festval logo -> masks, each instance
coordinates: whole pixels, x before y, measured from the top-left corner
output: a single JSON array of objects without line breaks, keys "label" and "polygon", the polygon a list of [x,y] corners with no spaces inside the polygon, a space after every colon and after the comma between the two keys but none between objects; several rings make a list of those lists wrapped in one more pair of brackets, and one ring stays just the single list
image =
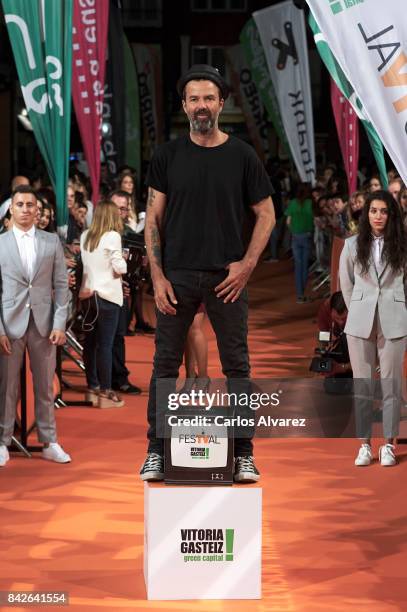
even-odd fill
[{"label": "festval logo", "polygon": [[181,529],[180,532],[181,537],[180,550],[185,562],[234,562],[234,541],[235,529]]},{"label": "festval logo", "polygon": [[335,15],[341,12],[345,9],[349,9],[355,6],[364,2],[364,0],[328,0],[333,14]]}]

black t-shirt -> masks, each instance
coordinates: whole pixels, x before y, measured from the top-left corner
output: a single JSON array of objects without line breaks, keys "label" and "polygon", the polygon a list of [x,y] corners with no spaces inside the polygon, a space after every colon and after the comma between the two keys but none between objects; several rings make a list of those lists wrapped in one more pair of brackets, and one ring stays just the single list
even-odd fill
[{"label": "black t-shirt", "polygon": [[245,211],[274,192],[263,166],[253,149],[246,143],[232,136],[224,143],[215,147],[196,146],[187,135],[158,148],[151,161],[147,178],[147,185],[167,195],[167,199],[163,227],[163,261],[165,270],[183,269],[206,270],[222,270],[228,263],[242,259],[244,252],[242,233]]}]

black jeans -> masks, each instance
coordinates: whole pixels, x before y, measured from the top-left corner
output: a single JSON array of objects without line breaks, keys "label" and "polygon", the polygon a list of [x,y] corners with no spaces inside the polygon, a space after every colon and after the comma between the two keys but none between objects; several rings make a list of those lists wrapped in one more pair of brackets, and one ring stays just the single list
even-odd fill
[{"label": "black jeans", "polygon": [[[178,270],[169,272],[165,275],[172,285],[178,302],[176,309],[178,313],[174,316],[157,312],[154,365],[150,386],[147,415],[149,426],[148,434],[149,444],[148,451],[163,454],[163,439],[156,438],[156,378],[177,378],[182,360],[188,331],[200,304],[204,303],[208,316],[216,335],[223,374],[229,379],[248,378],[250,373],[247,339],[247,327],[248,307],[247,290],[244,289],[236,302],[225,304],[221,298],[217,298],[214,289],[227,275],[227,271],[201,271]],[[250,438],[235,438],[235,456],[246,456],[253,454],[253,446]]]},{"label": "black jeans", "polygon": [[98,315],[92,331],[86,333],[84,344],[83,359],[85,367],[87,383],[88,387],[95,388],[100,386],[101,390],[106,390],[111,388],[112,373],[112,364],[113,344],[119,320],[120,310],[120,306],[116,304],[97,296]]},{"label": "black jeans", "polygon": [[120,312],[118,325],[114,339],[112,361],[112,387],[120,387],[129,383],[128,379],[129,371],[126,366],[125,347],[125,336],[127,331],[129,311],[127,301],[125,300],[122,307],[120,308]]}]

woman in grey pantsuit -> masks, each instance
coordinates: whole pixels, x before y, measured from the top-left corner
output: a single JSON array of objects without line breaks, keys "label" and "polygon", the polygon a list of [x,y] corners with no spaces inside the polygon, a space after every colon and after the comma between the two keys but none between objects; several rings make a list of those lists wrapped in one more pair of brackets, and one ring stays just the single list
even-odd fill
[{"label": "woman in grey pantsuit", "polygon": [[398,434],[400,416],[402,372],[407,333],[407,316],[405,290],[407,253],[407,238],[400,208],[393,196],[385,191],[376,191],[368,196],[360,218],[358,234],[346,240],[340,259],[340,278],[341,288],[349,312],[345,329],[354,379],[357,433],[363,441],[354,465],[363,466],[371,464],[372,456],[370,443],[373,402],[374,381],[377,359],[379,363],[383,401],[383,430],[386,443],[379,448],[380,465],[389,466],[396,464],[393,441]]}]

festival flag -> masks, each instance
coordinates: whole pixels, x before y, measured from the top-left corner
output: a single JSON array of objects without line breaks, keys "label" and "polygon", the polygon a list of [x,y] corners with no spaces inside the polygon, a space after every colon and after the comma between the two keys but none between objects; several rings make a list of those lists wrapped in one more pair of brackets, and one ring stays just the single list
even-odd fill
[{"label": "festival flag", "polygon": [[349,100],[367,132],[380,174],[383,186],[387,186],[387,177],[383,153],[383,143],[404,181],[407,181],[407,161],[405,153],[407,134],[407,97],[406,93],[407,77],[405,73],[407,58],[403,50],[403,43],[407,35],[407,27],[402,3],[394,1],[388,2],[384,12],[382,0],[368,0],[362,3],[351,3],[344,0],[329,1],[307,0],[311,10],[310,23],[319,52],[331,75],[342,92]]},{"label": "festival flag", "polygon": [[125,79],[126,84],[125,105],[125,148],[124,163],[136,169],[137,181],[138,186],[140,189],[141,173],[141,124],[139,98],[138,77],[135,62],[131,48],[127,38],[124,38],[124,45]]},{"label": "festival flag", "polygon": [[146,157],[150,158],[154,152],[156,145],[163,142],[163,134],[162,87],[162,74],[161,57],[158,49],[151,45],[139,44],[133,44],[133,50],[137,68],[139,90],[140,110],[143,126]]},{"label": "festival flag", "polygon": [[245,119],[251,141],[258,155],[263,162],[267,160],[270,154],[269,147],[267,113],[255,84],[252,73],[245,58],[241,45],[236,45],[227,49],[226,54],[226,58],[229,64],[231,71],[231,79],[233,88]]},{"label": "festival flag", "polygon": [[268,115],[269,120],[271,121],[285,153],[289,155],[290,153],[276,97],[268,68],[266,59],[258,30],[256,24],[251,17],[242,30],[240,36],[240,40],[245,58],[250,69],[252,77]]},{"label": "festival flag", "polygon": [[339,141],[343,160],[348,182],[349,195],[356,191],[357,187],[357,177],[359,154],[359,137],[358,118],[352,106],[336,85],[335,81],[331,77],[331,100]]},{"label": "festival flag", "polygon": [[123,27],[120,8],[116,0],[110,0],[109,11],[108,42],[108,54],[106,64],[103,110],[102,149],[109,173],[112,177],[116,176],[120,167],[124,162],[126,138],[125,134],[126,124],[124,119],[125,115],[125,96],[126,92],[125,79],[124,50],[124,41],[125,37]]},{"label": "festival flag", "polygon": [[3,0],[3,9],[25,104],[37,143],[44,160],[55,191],[57,204],[57,223],[61,233],[66,230],[68,214],[66,198],[69,164],[69,155],[71,112],[72,12],[73,8],[72,0],[57,2],[53,0],[32,1],[20,0]]},{"label": "festival flag", "polygon": [[85,4],[80,0],[74,0],[73,21],[73,56],[72,79],[72,93],[76,117],[87,163],[92,187],[92,200],[96,204],[99,198],[100,167],[101,149],[101,131],[103,111],[103,104],[109,6],[109,0],[100,0],[92,6]]},{"label": "festival flag", "polygon": [[281,3],[253,13],[264,51],[269,71],[278,103],[279,110],[292,157],[301,180],[314,184],[316,171],[312,106],[310,79],[305,24],[303,12],[295,6],[292,0],[288,0]]}]

